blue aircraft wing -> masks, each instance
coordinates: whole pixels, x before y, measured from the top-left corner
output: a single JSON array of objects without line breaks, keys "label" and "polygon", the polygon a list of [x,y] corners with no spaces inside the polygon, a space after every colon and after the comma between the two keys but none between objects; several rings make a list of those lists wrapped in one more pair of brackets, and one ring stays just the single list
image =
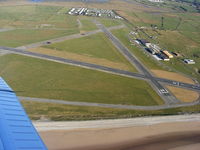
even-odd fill
[{"label": "blue aircraft wing", "polygon": [[17,97],[13,90],[9,87],[7,83],[0,77],[0,150],[47,150],[46,146],[45,145],[36,130],[32,124],[31,120],[29,119]]}]

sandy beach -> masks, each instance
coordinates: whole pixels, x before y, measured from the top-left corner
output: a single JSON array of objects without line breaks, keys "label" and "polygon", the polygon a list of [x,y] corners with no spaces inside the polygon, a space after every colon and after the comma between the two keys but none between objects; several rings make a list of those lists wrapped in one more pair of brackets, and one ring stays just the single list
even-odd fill
[{"label": "sandy beach", "polygon": [[124,126],[120,127],[98,128],[79,128],[63,130],[41,130],[40,134],[46,144],[50,150],[200,150],[200,121],[195,119],[192,121],[186,121],[164,122],[154,123],[150,125],[146,124]]}]

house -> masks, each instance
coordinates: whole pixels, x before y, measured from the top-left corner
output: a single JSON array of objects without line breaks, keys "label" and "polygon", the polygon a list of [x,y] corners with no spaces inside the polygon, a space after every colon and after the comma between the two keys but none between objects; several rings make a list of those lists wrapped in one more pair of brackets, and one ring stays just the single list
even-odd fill
[{"label": "house", "polygon": [[195,64],[195,61],[190,59],[184,59],[184,62],[187,64]]}]

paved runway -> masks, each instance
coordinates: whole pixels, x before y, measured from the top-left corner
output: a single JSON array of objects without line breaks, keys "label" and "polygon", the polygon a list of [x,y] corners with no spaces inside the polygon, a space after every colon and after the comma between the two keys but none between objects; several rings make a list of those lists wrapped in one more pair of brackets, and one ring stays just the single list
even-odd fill
[{"label": "paved runway", "polygon": [[94,23],[98,26],[97,27],[103,31],[113,44],[119,51],[133,66],[137,68],[138,71],[142,73],[150,79],[150,82],[149,82],[159,95],[161,96],[165,103],[169,105],[178,103],[181,102],[177,99],[165,88],[156,80],[154,78],[148,70],[137,58],[134,54],[130,52],[128,48],[123,45],[117,37],[116,37],[103,25],[99,22],[95,20],[94,19]]},{"label": "paved runway", "polygon": [[[0,45],[0,50],[6,51],[14,53],[31,57],[33,57],[46,60],[62,63],[72,65],[90,69],[97,70],[110,73],[113,74],[129,77],[144,80],[150,80],[149,76],[146,76],[142,74],[136,73],[131,72],[113,68],[102,66],[94,64],[87,63],[74,60],[67,59],[48,55],[36,53],[19,49],[5,47],[1,47]],[[162,78],[155,77],[151,76],[151,78],[153,78],[158,81],[172,86],[183,88],[195,91],[200,92],[200,86],[198,85],[189,84],[181,82],[179,82]]]},{"label": "paved runway", "polygon": [[[39,42],[26,45],[18,47],[16,48],[23,49],[27,49],[39,47],[46,45],[47,45],[60,42],[67,40],[79,38],[88,36],[99,33],[99,32],[103,32],[99,29],[97,30],[86,32],[82,34],[81,33],[69,35],[53,39],[43,41]],[[108,28],[108,30],[110,30],[124,28],[124,25],[118,25],[120,26],[116,26]]]}]

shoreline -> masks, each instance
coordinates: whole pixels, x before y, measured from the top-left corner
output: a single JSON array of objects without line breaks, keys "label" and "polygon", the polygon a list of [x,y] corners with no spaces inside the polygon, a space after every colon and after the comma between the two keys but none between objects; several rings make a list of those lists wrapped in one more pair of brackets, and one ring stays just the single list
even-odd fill
[{"label": "shoreline", "polygon": [[[117,121],[121,120],[121,124],[118,122],[116,126],[111,126],[111,124],[106,124],[106,120],[104,120],[105,124],[101,125],[94,126],[94,122],[98,123],[103,121],[87,121],[77,122],[68,122],[69,128],[65,128],[57,126],[57,130],[50,128],[52,130],[39,130],[41,136],[47,146],[51,150],[115,150],[155,150],[161,150],[165,149],[174,150],[198,150],[200,146],[200,113],[195,115],[187,115],[173,116],[159,117],[137,118],[129,119],[129,121],[122,119],[117,120]],[[67,126],[67,121],[62,123]],[[86,126],[84,129],[82,126],[84,123]],[[116,122],[116,120],[113,120],[114,125]],[[141,121],[138,123],[132,121]],[[74,127],[70,127],[73,123]]]},{"label": "shoreline", "polygon": [[80,129],[105,128],[116,128],[127,127],[142,126],[146,126],[163,123],[185,122],[187,122],[200,121],[200,113],[198,113],[196,114],[174,115],[164,116],[158,116],[140,117],[124,119],[116,119],[98,120],[78,121],[33,121],[33,123],[37,131],[41,131],[58,130],[71,130]]}]

